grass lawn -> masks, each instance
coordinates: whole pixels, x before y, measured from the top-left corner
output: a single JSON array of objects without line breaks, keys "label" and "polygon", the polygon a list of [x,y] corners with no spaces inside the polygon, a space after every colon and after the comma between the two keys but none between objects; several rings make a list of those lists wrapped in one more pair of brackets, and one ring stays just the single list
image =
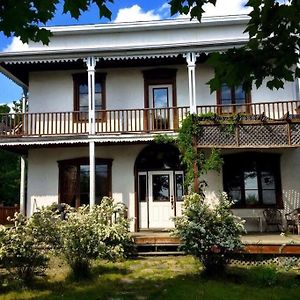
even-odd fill
[{"label": "grass lawn", "polygon": [[269,270],[261,268],[244,268],[230,267],[226,276],[215,279],[207,279],[200,275],[199,271],[201,268],[198,262],[190,256],[170,257],[157,257],[143,258],[114,263],[106,263],[100,260],[93,265],[93,279],[77,282],[68,277],[69,269],[60,259],[54,257],[51,261],[51,266],[45,278],[38,279],[33,288],[23,288],[10,282],[5,285],[0,286],[0,299],[68,299],[93,300],[108,299],[112,300],[131,299],[162,299],[167,300],[186,299],[199,300],[204,299],[208,300],[213,299],[232,300],[236,299],[251,300],[299,299],[300,287],[299,271],[287,272],[282,272],[277,275]]}]

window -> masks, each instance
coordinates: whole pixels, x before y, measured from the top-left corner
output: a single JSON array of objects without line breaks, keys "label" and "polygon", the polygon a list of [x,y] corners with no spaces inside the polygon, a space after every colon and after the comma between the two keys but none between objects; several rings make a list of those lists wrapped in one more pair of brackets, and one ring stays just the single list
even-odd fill
[{"label": "window", "polygon": [[242,86],[238,86],[231,88],[225,84],[224,85],[223,83],[221,88],[217,93],[217,104],[221,106],[219,109],[221,114],[222,113],[250,113],[250,108],[248,104],[252,101],[251,100],[250,95],[243,90]]},{"label": "window", "polygon": [[[74,90],[74,109],[76,112],[80,112],[78,120],[88,120],[89,103],[88,102],[88,75],[80,73],[80,74],[73,74]],[[106,105],[105,96],[105,74],[96,73],[95,78],[95,99],[96,119],[101,119],[101,113],[98,112],[101,110],[105,110]]]},{"label": "window", "polygon": [[282,208],[282,196],[280,174],[280,157],[276,154],[247,153],[247,154],[228,155],[224,157],[223,176],[224,189],[235,202],[235,207],[245,208],[250,207],[273,207]]},{"label": "window", "polygon": [[[88,158],[78,158],[80,159],[67,160],[59,162],[59,197],[61,203],[66,203],[74,207],[77,207],[84,204],[89,205],[89,162]],[[111,168],[112,160],[96,159],[95,174],[96,203],[100,203],[101,199],[105,196],[111,196]]]}]

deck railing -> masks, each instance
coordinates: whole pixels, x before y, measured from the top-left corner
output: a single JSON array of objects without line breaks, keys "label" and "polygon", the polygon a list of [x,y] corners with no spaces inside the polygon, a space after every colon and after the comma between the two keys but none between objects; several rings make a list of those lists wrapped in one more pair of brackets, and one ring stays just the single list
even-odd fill
[{"label": "deck railing", "polygon": [[[172,107],[168,108],[157,108],[135,109],[102,110],[96,112],[96,134],[116,133],[145,132],[168,131],[174,131],[178,129],[180,123],[189,112],[189,107]],[[0,114],[0,136],[10,137],[17,136],[33,136],[56,135],[79,135],[88,134],[89,131],[88,112],[71,111],[73,112],[57,112],[35,113],[15,114],[11,113],[7,114]]]},{"label": "deck railing", "polygon": [[197,114],[214,113],[220,115],[224,114],[224,115],[236,113],[258,116],[263,115],[268,119],[275,120],[280,120],[285,118],[289,115],[292,116],[296,115],[300,113],[300,101],[277,101],[275,102],[265,102],[242,104],[220,105],[209,105],[197,106]]},{"label": "deck railing", "polygon": [[[122,133],[145,133],[161,131],[176,131],[179,127],[181,122],[189,113],[189,107],[172,107],[168,108],[125,109],[107,110],[96,111],[96,134]],[[15,114],[14,113],[0,114],[0,136],[10,137],[27,136],[62,135],[84,135],[89,133],[88,112],[71,111],[73,112],[54,112]],[[220,115],[229,115],[234,113],[238,113],[252,117],[262,116],[267,120],[283,120],[290,116],[299,116],[300,110],[300,101],[280,101],[276,102],[266,102],[246,104],[224,105],[207,105],[197,106],[197,114],[214,113]]]}]

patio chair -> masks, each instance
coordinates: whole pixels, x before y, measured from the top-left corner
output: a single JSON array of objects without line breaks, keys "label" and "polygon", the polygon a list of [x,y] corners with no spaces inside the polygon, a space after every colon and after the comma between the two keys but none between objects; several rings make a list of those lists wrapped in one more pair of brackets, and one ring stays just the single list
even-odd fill
[{"label": "patio chair", "polygon": [[263,213],[265,219],[266,227],[266,231],[268,231],[269,227],[274,227],[276,226],[278,231],[282,231],[283,229],[282,215],[280,210],[272,208],[268,208],[264,210]]},{"label": "patio chair", "polygon": [[300,208],[297,208],[285,214],[286,223],[286,227],[287,231],[293,230],[292,231],[293,235],[296,231],[299,235],[298,227],[300,224]]}]

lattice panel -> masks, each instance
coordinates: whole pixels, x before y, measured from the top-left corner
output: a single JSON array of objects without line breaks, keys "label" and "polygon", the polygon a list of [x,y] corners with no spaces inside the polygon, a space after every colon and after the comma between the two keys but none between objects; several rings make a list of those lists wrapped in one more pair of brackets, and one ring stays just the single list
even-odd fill
[{"label": "lattice panel", "polygon": [[288,145],[288,141],[287,128],[288,124],[264,125],[257,124],[259,125],[243,125],[239,126],[240,133],[239,134],[239,142],[240,146],[279,146]]},{"label": "lattice panel", "polygon": [[220,129],[220,126],[203,126],[203,131],[199,137],[198,135],[198,145],[207,146],[211,145],[214,146],[216,145],[221,146],[234,146],[236,145],[236,141],[235,134],[230,134],[226,133]]},{"label": "lattice panel", "polygon": [[294,145],[300,145],[300,124],[298,123],[294,123],[290,125],[291,137],[291,144]]}]

